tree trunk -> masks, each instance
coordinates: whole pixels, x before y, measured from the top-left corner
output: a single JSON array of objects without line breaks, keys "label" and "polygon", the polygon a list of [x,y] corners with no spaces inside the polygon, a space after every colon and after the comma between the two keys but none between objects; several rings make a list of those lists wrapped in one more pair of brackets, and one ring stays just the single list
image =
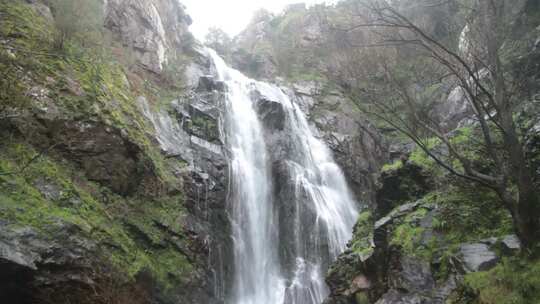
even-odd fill
[{"label": "tree trunk", "polygon": [[539,197],[532,178],[529,174],[525,173],[520,176],[518,182],[518,195],[519,195],[516,213],[517,223],[517,233],[524,247],[532,252],[536,252],[540,239],[540,202],[538,198]]}]

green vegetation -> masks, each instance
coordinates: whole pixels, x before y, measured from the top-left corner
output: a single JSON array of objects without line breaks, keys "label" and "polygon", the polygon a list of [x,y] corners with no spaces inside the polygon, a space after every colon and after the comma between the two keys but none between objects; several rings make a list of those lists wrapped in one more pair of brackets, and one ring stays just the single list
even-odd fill
[{"label": "green vegetation", "polygon": [[371,211],[365,211],[360,214],[354,230],[353,239],[351,243],[351,250],[357,254],[362,258],[368,257],[374,250],[372,246],[373,230],[373,219]]},{"label": "green vegetation", "polygon": [[44,46],[49,45],[53,37],[54,29],[36,12],[18,1],[0,1],[0,12],[2,12],[2,17],[0,20],[0,37],[19,37],[10,43],[10,47],[0,43],[0,118],[4,116],[16,115],[16,108],[26,108],[29,102],[26,93],[26,86],[23,80],[25,78],[34,79],[36,75],[25,72],[29,70],[38,70],[43,69],[43,66],[39,65],[36,58],[41,57],[48,57],[55,56],[45,52]]},{"label": "green vegetation", "polygon": [[[63,43],[63,48],[59,54],[55,47],[55,28],[43,17],[22,1],[18,0],[9,3],[1,2],[0,11],[7,13],[8,17],[0,21],[2,30],[1,35],[18,37],[9,44],[18,48],[14,51],[15,55],[7,58],[9,66],[17,70],[24,71],[33,83],[10,82],[14,78],[20,79],[19,75],[7,73],[6,86],[16,86],[12,90],[25,91],[30,86],[44,87],[48,97],[54,100],[56,105],[60,107],[64,115],[79,119],[98,119],[108,125],[125,131],[131,141],[142,147],[163,180],[173,184],[178,183],[177,179],[171,175],[165,160],[155,146],[149,141],[147,134],[152,132],[138,108],[136,96],[145,94],[156,100],[156,94],[179,95],[179,91],[161,90],[154,84],[148,84],[149,90],[134,90],[127,78],[127,68],[119,63],[119,58],[114,57],[108,48],[102,45],[86,45],[86,33],[97,30],[84,22],[78,27],[77,35],[69,35]],[[35,52],[39,49],[39,55],[31,57],[25,55],[29,52]]]},{"label": "green vegetation", "polygon": [[55,25],[57,32],[55,40],[55,46],[58,50],[62,50],[67,42],[72,39],[77,38],[86,45],[99,44],[104,40],[101,34],[103,23],[103,3],[99,0],[51,0],[50,4],[54,17]]},{"label": "green vegetation", "polygon": [[380,170],[383,172],[387,172],[397,170],[403,167],[403,162],[400,160],[396,160],[395,162],[391,164],[387,164],[383,165],[382,169]]},{"label": "green vegetation", "polygon": [[[0,218],[11,221],[14,225],[32,227],[45,236],[54,237],[55,224],[59,221],[70,223],[78,227],[81,234],[97,242],[101,249],[108,253],[114,266],[118,269],[126,272],[126,280],[132,279],[142,270],[150,271],[163,286],[171,287],[189,275],[192,268],[184,255],[174,248],[171,232],[178,235],[183,234],[181,229],[183,214],[182,197],[172,197],[155,201],[142,202],[121,197],[98,185],[87,180],[74,168],[64,162],[60,163],[52,158],[42,155],[36,158],[39,153],[25,143],[4,143],[1,148],[0,173],[15,172],[17,174],[0,175]],[[107,197],[108,203],[104,204],[102,200],[103,195]],[[21,165],[25,165],[25,169],[20,173]],[[28,159],[36,159],[32,162],[27,164]],[[134,231],[131,227],[139,228]]]},{"label": "green vegetation", "polygon": [[[181,181],[168,170],[173,160],[165,159],[148,137],[153,131],[138,109],[135,96],[146,95],[151,100],[159,99],[160,94],[179,95],[181,89],[177,87],[161,90],[157,82],[146,80],[147,86],[136,87],[128,79],[129,67],[121,63],[126,60],[113,55],[102,26],[102,8],[99,0],[83,1],[51,0],[54,22],[43,16],[22,0],[0,0],[0,38],[9,39],[9,45],[0,43],[0,120],[23,114],[25,109],[34,109],[44,106],[38,102],[57,108],[61,119],[99,122],[120,131],[125,138],[142,149],[140,163],[148,166],[165,188],[177,188]],[[0,148],[0,218],[18,226],[32,227],[45,238],[55,238],[55,224],[63,222],[72,224],[79,228],[77,233],[96,242],[103,256],[108,257],[114,269],[124,274],[127,282],[143,271],[152,274],[163,288],[172,288],[189,279],[193,271],[192,264],[176,246],[189,246],[189,240],[184,238],[182,227],[184,214],[182,194],[168,195],[164,193],[149,198],[140,196],[122,197],[102,185],[89,181],[75,164],[63,159],[51,149],[44,152],[36,149],[8,129],[2,133],[3,139]],[[42,96],[31,103],[27,93],[36,87]]]},{"label": "green vegetation", "polygon": [[498,304],[531,304],[538,303],[540,299],[540,261],[528,261],[516,258],[509,258],[504,260],[490,271],[473,273],[466,275],[464,279],[464,285],[458,294],[453,298],[451,303]]},{"label": "green vegetation", "polygon": [[426,245],[422,243],[422,235],[425,229],[419,226],[419,221],[427,215],[428,210],[424,208],[418,208],[417,210],[405,216],[406,217],[399,222],[393,230],[393,233],[390,240],[390,244],[401,247],[404,252],[410,255],[415,256],[423,257],[429,260],[432,254],[431,242],[433,239],[429,240],[430,244]]}]

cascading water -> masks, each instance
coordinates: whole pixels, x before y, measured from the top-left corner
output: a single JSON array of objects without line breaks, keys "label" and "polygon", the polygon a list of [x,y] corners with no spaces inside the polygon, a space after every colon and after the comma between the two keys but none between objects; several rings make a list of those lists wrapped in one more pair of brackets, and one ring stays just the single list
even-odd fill
[{"label": "cascading water", "polygon": [[[333,160],[330,152],[323,142],[315,137],[300,107],[278,87],[250,79],[228,66],[214,51],[209,50],[220,80],[224,81],[227,87],[225,125],[225,141],[231,153],[232,182],[229,201],[234,245],[234,281],[229,304],[320,304],[329,293],[324,282],[324,274],[329,264],[343,249],[351,234],[357,215],[356,205],[351,195],[342,172]],[[257,112],[253,97],[255,92],[267,99],[280,104],[284,112],[284,124],[288,134],[283,142],[286,153],[280,160],[271,159],[265,138],[265,130]],[[273,185],[273,162],[284,164],[285,186]]]},{"label": "cascading water", "polygon": [[235,70],[228,68],[222,59],[210,50],[219,78],[226,82],[228,89],[226,99],[226,141],[231,151],[232,156],[231,165],[232,176],[231,195],[232,225],[234,245],[235,281],[232,302],[239,304],[250,304],[281,303],[284,283],[280,275],[277,247],[275,245],[277,241],[277,225],[272,205],[271,196],[270,172],[268,165],[262,126],[253,107],[250,97],[250,85],[252,81]]}]

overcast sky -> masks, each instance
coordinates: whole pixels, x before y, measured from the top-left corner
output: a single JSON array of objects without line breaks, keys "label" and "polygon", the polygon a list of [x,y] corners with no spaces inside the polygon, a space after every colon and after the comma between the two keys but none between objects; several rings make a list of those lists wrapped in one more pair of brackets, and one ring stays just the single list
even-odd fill
[{"label": "overcast sky", "polygon": [[199,40],[203,41],[208,29],[213,26],[220,28],[232,36],[234,36],[244,29],[251,19],[254,12],[261,8],[267,9],[275,13],[281,12],[287,5],[302,2],[309,4],[323,3],[331,1],[319,0],[226,0],[180,0],[187,8],[187,10],[193,20],[193,24],[190,28],[192,32]]}]

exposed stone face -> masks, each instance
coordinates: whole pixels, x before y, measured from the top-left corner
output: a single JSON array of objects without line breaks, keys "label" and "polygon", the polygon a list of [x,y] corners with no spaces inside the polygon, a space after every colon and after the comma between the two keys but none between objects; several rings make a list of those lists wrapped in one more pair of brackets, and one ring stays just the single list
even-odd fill
[{"label": "exposed stone face", "polygon": [[[491,270],[503,257],[517,254],[521,249],[519,241],[515,235],[485,238],[473,243],[454,244],[460,249],[447,256],[436,253],[442,248],[435,249],[434,253],[428,257],[422,255],[421,248],[430,248],[429,244],[435,240],[444,239],[444,232],[437,229],[436,222],[444,212],[442,205],[432,201],[427,202],[421,196],[432,187],[431,177],[412,164],[407,164],[402,167],[382,175],[379,181],[376,204],[370,208],[373,218],[369,220],[359,221],[348,250],[343,253],[331,267],[326,279],[331,292],[324,304],[361,303],[392,304],[431,303],[442,304],[451,299],[462,282],[463,275],[474,272]],[[390,193],[390,189],[412,189],[412,192],[402,192],[398,195]],[[400,238],[406,235],[411,238],[410,243],[402,242]],[[446,267],[442,279],[440,270],[443,263]],[[358,249],[356,244],[361,244],[364,248]],[[358,285],[358,278],[365,284]],[[403,198],[409,200],[404,203]],[[406,248],[412,246],[417,249]],[[418,187],[423,188],[418,192]]]},{"label": "exposed stone face", "polygon": [[408,164],[397,170],[382,173],[380,179],[380,187],[377,192],[376,197],[376,204],[375,212],[378,217],[384,216],[401,204],[408,201],[414,200],[419,198],[433,188],[428,176],[423,172],[422,168],[413,164]]},{"label": "exposed stone face", "polygon": [[509,255],[514,254],[520,251],[521,249],[521,243],[519,239],[516,235],[509,235],[504,237],[501,241],[501,245],[503,253]]},{"label": "exposed stone face", "polygon": [[289,95],[293,95],[294,98],[316,128],[319,135],[326,143],[332,151],[335,159],[344,172],[350,187],[361,204],[372,204],[375,199],[376,179],[381,166],[387,158],[388,149],[380,134],[371,124],[355,107],[350,100],[338,91],[324,92],[323,83],[311,82],[301,82],[293,85]]},{"label": "exposed stone face", "polygon": [[261,11],[259,15],[254,17],[250,24],[246,28],[243,32],[238,35],[234,40],[235,48],[232,53],[233,66],[242,71],[248,75],[257,79],[272,79],[278,75],[276,60],[271,53],[264,48],[268,43],[271,38],[271,30],[269,22],[273,17],[271,13]]},{"label": "exposed stone face", "polygon": [[66,223],[59,220],[51,228],[57,237],[52,240],[30,228],[16,227],[5,222],[0,222],[0,283],[0,294],[3,300],[12,303],[29,303],[37,296],[36,292],[43,288],[63,286],[83,286],[90,287],[95,283],[92,274],[90,257],[96,253],[96,244],[88,239],[80,236],[80,229],[74,225]]},{"label": "exposed stone face", "polygon": [[191,44],[192,37],[188,30],[191,21],[180,2],[173,0],[157,0],[153,1],[133,0],[108,0],[107,5],[105,26],[118,35],[124,45],[132,48],[138,62],[148,70],[157,73],[161,73],[165,65]]},{"label": "exposed stone face", "polygon": [[153,165],[144,158],[140,148],[123,136],[121,130],[93,121],[73,121],[61,116],[50,115],[54,112],[36,113],[32,116],[14,120],[15,127],[23,134],[29,138],[31,142],[45,151],[56,150],[66,158],[78,164],[89,179],[110,188],[117,193],[124,195],[132,195],[136,193],[145,193],[145,195],[159,195],[166,191],[154,173]]},{"label": "exposed stone face", "polygon": [[229,240],[230,236],[229,220],[226,211],[228,176],[228,156],[221,141],[218,128],[222,118],[220,109],[223,99],[222,85],[211,77],[202,76],[196,90],[190,92],[178,100],[171,101],[171,111],[152,111],[145,99],[139,99],[141,109],[155,130],[155,136],[164,154],[186,162],[185,166],[174,169],[184,182],[182,191],[185,197],[185,206],[190,214],[185,220],[185,230],[191,235],[192,243],[197,244],[200,260],[208,261],[206,265],[200,265],[206,273],[206,277],[202,278],[203,284],[188,297],[196,303],[213,303],[225,297],[231,281],[227,279],[232,273],[232,265],[227,261],[232,261],[232,244]]}]

